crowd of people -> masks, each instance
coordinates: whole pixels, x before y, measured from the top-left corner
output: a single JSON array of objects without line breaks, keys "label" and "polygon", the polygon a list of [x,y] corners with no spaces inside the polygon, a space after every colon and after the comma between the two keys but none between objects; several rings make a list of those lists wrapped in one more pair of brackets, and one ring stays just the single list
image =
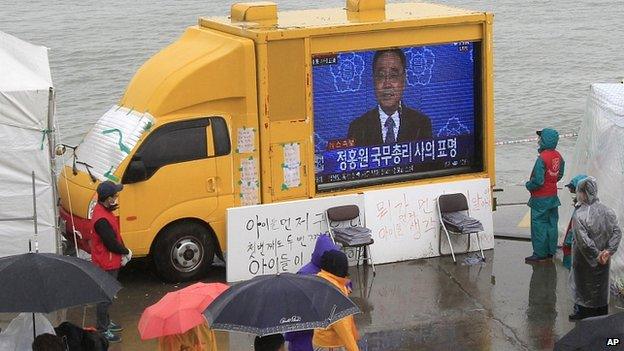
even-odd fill
[{"label": "crowd of people", "polygon": [[[125,247],[120,234],[118,221],[114,214],[117,207],[118,195],[124,186],[106,180],[97,187],[98,200],[91,219],[94,229],[90,239],[91,262],[115,278],[120,268],[131,259],[132,252]],[[353,316],[347,316],[325,329],[320,329],[256,337],[253,349],[261,351],[272,351],[285,350],[286,339],[289,343],[289,351],[310,351],[320,348],[344,348],[348,351],[359,351],[357,343],[359,336]],[[348,277],[348,258],[328,235],[321,235],[318,239],[310,262],[299,270],[299,274],[316,275],[334,286],[347,297],[351,291],[351,283]],[[217,350],[216,339],[213,332],[205,323],[183,334],[159,337],[159,350],[178,350],[181,344],[189,350]],[[108,312],[111,302],[97,304],[96,319],[96,331],[108,343],[121,342],[120,332],[124,329],[111,320]],[[60,336],[45,333],[37,336],[32,344],[33,350],[65,350],[64,344]]]}]

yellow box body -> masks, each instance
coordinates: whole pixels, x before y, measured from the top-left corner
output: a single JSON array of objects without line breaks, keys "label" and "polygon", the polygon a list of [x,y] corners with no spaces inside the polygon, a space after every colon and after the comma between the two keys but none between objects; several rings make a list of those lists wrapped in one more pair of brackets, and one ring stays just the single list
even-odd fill
[{"label": "yellow box body", "polygon": [[[477,178],[489,178],[494,185],[494,128],[492,30],[493,15],[426,3],[385,4],[381,1],[365,1],[349,0],[345,8],[283,12],[276,13],[270,3],[263,3],[257,8],[251,3],[233,5],[231,18],[200,18],[198,25],[189,27],[180,38],[147,61],[132,79],[119,105],[141,112],[149,112],[155,119],[155,125],[139,142],[114,174],[121,179],[133,154],[150,133],[167,123],[200,117],[220,116],[227,120],[233,151],[225,156],[175,164],[161,168],[149,180],[127,185],[120,195],[120,217],[123,240],[136,256],[147,255],[157,234],[168,224],[185,219],[199,220],[212,228],[222,251],[226,252],[226,208],[241,206],[241,166],[245,160],[253,160],[258,176],[258,202],[264,203],[362,192],[366,190]],[[314,149],[311,57],[317,54],[448,43],[460,41],[481,41],[481,59],[483,172],[371,186],[317,194],[314,171]],[[94,194],[95,185],[82,170],[75,176],[68,170],[59,181],[62,207],[68,211],[70,193],[72,213],[86,219],[88,205]],[[299,142],[302,152],[300,186],[286,189],[280,187],[283,177],[283,143]],[[236,152],[237,134],[240,128],[253,128],[255,149],[244,153]]]}]

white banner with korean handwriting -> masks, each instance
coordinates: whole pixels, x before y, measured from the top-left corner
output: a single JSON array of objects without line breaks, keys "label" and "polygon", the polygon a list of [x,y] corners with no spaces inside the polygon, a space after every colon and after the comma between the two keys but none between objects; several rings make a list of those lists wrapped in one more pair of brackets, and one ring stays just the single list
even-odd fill
[{"label": "white banner with korean handwriting", "polygon": [[227,282],[233,282],[250,279],[256,276],[286,272],[296,273],[301,267],[310,261],[317,237],[321,234],[327,232],[327,225],[324,219],[324,212],[329,207],[352,204],[358,205],[363,213],[363,196],[356,194],[261,205],[230,208],[227,213]]},{"label": "white banner with korean handwriting", "polygon": [[[364,202],[366,226],[372,230],[375,242],[371,249],[373,259],[376,264],[439,256],[440,225],[436,201],[437,197],[442,194],[455,193],[462,193],[466,195],[470,209],[470,216],[479,220],[483,224],[484,232],[480,234],[483,249],[489,249],[494,247],[490,186],[489,179],[477,179],[471,180],[423,185],[383,190],[364,192]],[[462,252],[466,250],[468,245],[466,236],[452,237],[451,238],[455,252]],[[443,254],[450,254],[446,236],[443,234],[441,247]],[[472,234],[470,251],[478,250],[476,237]]]}]

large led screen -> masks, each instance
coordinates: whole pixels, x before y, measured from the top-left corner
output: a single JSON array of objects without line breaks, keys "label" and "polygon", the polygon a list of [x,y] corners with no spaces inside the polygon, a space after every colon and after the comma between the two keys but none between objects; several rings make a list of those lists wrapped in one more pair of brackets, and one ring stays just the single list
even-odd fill
[{"label": "large led screen", "polygon": [[412,179],[482,171],[481,113],[480,42],[459,42],[446,44],[381,50],[317,55],[312,57],[314,113],[315,169],[317,189],[326,190]]}]

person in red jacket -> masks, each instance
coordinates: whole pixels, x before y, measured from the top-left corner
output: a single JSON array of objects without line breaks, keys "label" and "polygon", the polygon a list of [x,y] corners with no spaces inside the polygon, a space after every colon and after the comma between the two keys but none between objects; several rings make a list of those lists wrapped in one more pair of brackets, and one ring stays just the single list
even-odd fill
[{"label": "person in red jacket", "polygon": [[531,210],[531,238],[533,249],[533,254],[525,258],[525,262],[532,263],[552,258],[556,254],[558,237],[558,208],[561,204],[558,197],[557,184],[564,174],[564,159],[556,149],[559,138],[559,133],[555,129],[546,128],[537,132],[539,139],[539,154],[532,171],[530,179],[525,185],[531,195],[528,204]]},{"label": "person in red jacket", "polygon": [[[131,251],[125,247],[120,234],[119,218],[112,212],[118,208],[117,204],[118,194],[123,188],[123,184],[116,184],[110,181],[103,181],[97,188],[98,201],[93,210],[91,218],[91,222],[93,226],[93,234],[90,241],[91,257],[93,263],[117,279],[118,272],[122,265],[122,256],[131,257]],[[96,318],[96,326],[99,332],[110,342],[121,342],[121,337],[115,333],[121,332],[122,328],[110,320],[108,310],[112,302],[102,302],[97,305]]]}]

